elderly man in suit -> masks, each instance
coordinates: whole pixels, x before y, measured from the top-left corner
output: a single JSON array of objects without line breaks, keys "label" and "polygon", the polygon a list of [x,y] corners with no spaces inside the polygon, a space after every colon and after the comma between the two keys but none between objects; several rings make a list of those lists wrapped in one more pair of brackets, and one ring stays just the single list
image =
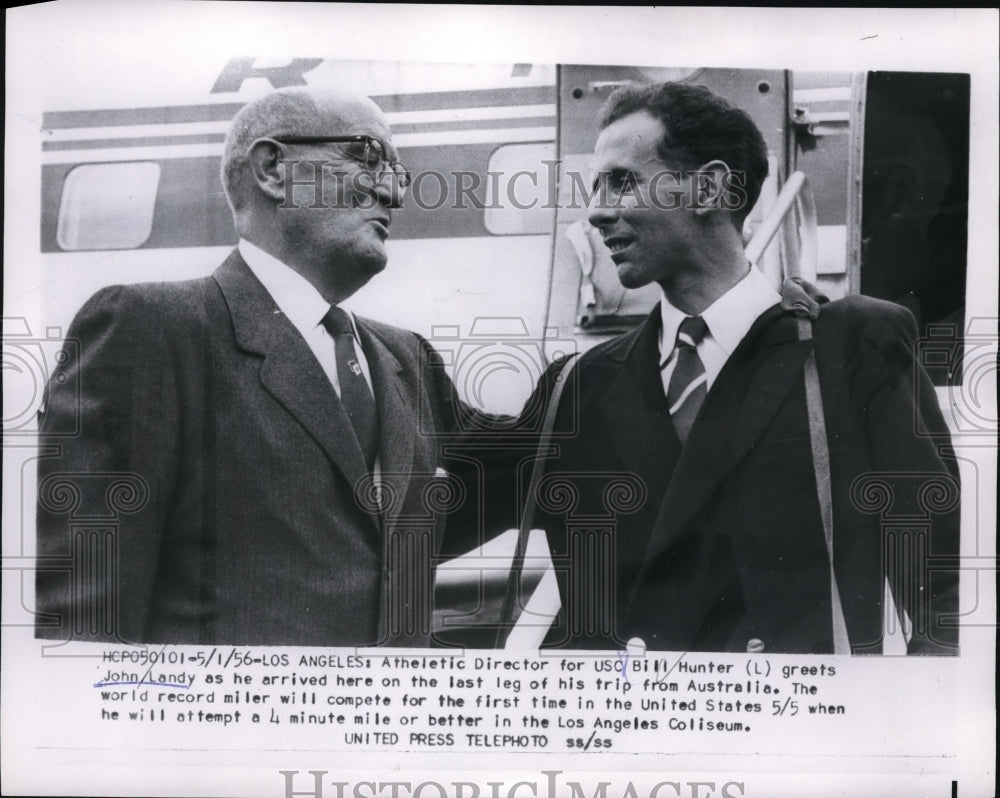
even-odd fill
[{"label": "elderly man in suit", "polygon": [[[860,295],[830,303],[802,282],[788,282],[780,295],[745,257],[741,229],[768,172],[765,144],[749,116],[702,87],[669,83],[621,88],[609,99],[601,116],[589,221],[599,229],[624,287],[659,284],[663,300],[637,329],[584,353],[568,381],[556,418],[554,442],[559,448],[538,488],[539,526],[546,528],[560,582],[563,610],[546,643],[562,647],[622,648],[635,636],[652,649],[792,653],[874,652],[882,649],[886,575],[896,604],[911,620],[910,653],[955,653],[957,633],[958,474],[947,431],[931,385],[914,360],[915,324],[908,310]],[[893,512],[914,522],[908,530],[883,525],[872,496],[882,489],[892,494]],[[555,366],[539,390],[554,384]]]},{"label": "elderly man in suit", "polygon": [[[354,316],[338,306],[384,268],[392,215],[410,178],[396,156],[385,116],[367,97],[302,88],[277,91],[244,107],[236,116],[226,141],[222,174],[240,243],[212,276],[194,281],[109,287],[97,293],[78,314],[67,335],[80,342],[80,356],[63,364],[50,383],[41,426],[38,533],[37,634],[42,637],[120,642],[323,645],[425,645],[429,642],[431,563],[443,535],[442,470],[435,435],[455,429],[454,391],[426,342],[412,333]],[[79,435],[59,438],[79,418]]]}]

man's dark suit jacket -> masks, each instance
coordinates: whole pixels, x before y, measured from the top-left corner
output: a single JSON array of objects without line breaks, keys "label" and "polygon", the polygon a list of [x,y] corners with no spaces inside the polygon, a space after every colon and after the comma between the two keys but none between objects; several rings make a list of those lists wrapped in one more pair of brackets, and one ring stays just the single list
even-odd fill
[{"label": "man's dark suit jacket", "polygon": [[760,316],[713,383],[685,446],[681,447],[670,421],[658,368],[659,307],[638,329],[584,353],[572,374],[556,420],[558,456],[548,461],[540,488],[538,526],[547,529],[564,605],[547,645],[619,649],[637,635],[652,649],[744,652],[828,653],[833,651],[829,567],[813,465],[803,369],[808,354],[815,349],[829,442],[836,575],[853,652],[882,651],[884,574],[889,573],[895,600],[915,623],[909,652],[955,653],[959,543],[957,466],[934,390],[914,358],[915,325],[908,311],[888,303],[857,296],[824,305],[813,326],[814,340],[800,340],[791,308],[795,300],[815,314],[820,306],[800,288],[786,284],[785,300]]},{"label": "man's dark suit jacket", "polygon": [[412,333],[360,318],[357,326],[370,367],[380,423],[383,491],[381,511],[344,409],[309,347],[236,252],[209,278],[183,282],[112,287],[99,292],[82,309],[69,329],[68,340],[79,341],[79,354],[53,374],[41,423],[38,530],[37,634],[42,637],[131,642],[326,645],[382,644],[427,645],[431,612],[430,563],[441,542],[444,515],[455,492],[440,469],[435,434],[453,428],[453,390],[426,342]]}]

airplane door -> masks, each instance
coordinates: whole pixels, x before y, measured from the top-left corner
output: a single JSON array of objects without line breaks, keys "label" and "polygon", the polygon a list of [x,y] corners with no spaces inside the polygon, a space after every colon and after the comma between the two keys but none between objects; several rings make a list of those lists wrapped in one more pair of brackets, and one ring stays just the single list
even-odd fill
[{"label": "airplane door", "polygon": [[858,292],[900,304],[912,311],[922,338],[921,361],[937,386],[961,384],[965,314],[969,177],[970,75],[935,73],[871,72],[864,76],[864,123],[857,132],[863,131],[863,156],[855,161],[855,178],[861,184],[861,203],[854,219],[857,271],[856,283]]}]

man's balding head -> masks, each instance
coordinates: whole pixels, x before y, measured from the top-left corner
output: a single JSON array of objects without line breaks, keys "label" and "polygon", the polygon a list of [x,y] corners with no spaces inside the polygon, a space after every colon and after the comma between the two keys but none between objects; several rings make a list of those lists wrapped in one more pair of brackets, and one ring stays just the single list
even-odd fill
[{"label": "man's balding head", "polygon": [[[386,118],[376,104],[363,95],[337,90],[297,87],[273,92],[246,105],[235,117],[225,143],[221,177],[240,237],[254,243],[307,278],[330,303],[348,297],[384,267],[387,256],[385,248],[393,208],[398,207],[404,184],[391,177],[394,171],[374,168],[366,161],[370,140],[378,143],[388,159],[397,160]],[[342,137],[358,137],[356,141],[330,141]]]},{"label": "man's balding head", "polygon": [[242,173],[247,169],[249,150],[254,141],[262,137],[278,135],[283,132],[305,130],[314,125],[318,114],[317,106],[309,92],[297,89],[277,91],[245,105],[234,118],[226,140],[222,163],[222,183],[231,207],[236,211],[243,206],[245,199],[245,190],[241,183]]},{"label": "man's balding head", "polygon": [[236,211],[245,205],[247,187],[242,185],[242,175],[247,171],[250,147],[257,140],[264,137],[331,135],[342,131],[333,129],[361,119],[377,121],[388,131],[382,112],[375,103],[365,96],[338,90],[319,90],[309,87],[297,87],[278,90],[246,104],[234,117],[226,139],[222,163],[222,183],[231,207]]}]

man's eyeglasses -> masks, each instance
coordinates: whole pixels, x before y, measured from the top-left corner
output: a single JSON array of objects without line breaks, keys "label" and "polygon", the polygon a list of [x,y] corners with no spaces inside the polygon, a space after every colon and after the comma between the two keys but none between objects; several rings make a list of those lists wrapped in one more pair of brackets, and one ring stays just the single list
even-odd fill
[{"label": "man's eyeglasses", "polygon": [[284,144],[317,144],[336,143],[348,145],[343,148],[345,156],[358,163],[378,181],[386,172],[391,173],[398,182],[398,186],[402,189],[408,188],[412,181],[410,173],[401,162],[388,160],[383,144],[379,140],[364,134],[339,136],[270,136],[271,140]]}]

